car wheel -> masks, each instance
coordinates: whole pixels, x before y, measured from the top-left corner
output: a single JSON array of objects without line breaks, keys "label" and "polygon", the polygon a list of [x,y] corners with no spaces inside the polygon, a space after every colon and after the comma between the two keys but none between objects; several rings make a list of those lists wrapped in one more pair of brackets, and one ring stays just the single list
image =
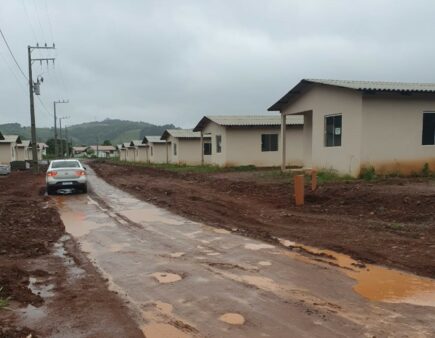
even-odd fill
[{"label": "car wheel", "polygon": [[53,195],[54,193],[53,189],[47,185],[46,188],[47,195]]}]

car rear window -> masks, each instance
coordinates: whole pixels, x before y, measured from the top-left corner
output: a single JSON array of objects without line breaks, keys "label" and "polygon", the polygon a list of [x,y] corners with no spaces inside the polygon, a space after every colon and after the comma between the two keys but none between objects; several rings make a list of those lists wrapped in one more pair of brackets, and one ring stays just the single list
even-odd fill
[{"label": "car rear window", "polygon": [[75,161],[55,161],[57,162],[53,162],[51,168],[78,168],[80,167],[79,162]]}]

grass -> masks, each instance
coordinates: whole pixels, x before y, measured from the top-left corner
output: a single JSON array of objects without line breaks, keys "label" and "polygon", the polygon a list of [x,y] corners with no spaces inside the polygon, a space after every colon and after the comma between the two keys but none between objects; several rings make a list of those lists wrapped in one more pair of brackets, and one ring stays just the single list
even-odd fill
[{"label": "grass", "polygon": [[[0,310],[7,309],[8,309],[9,301],[10,297],[1,297],[0,295]],[[0,287],[0,293],[2,292],[3,288],[4,287]]]},{"label": "grass", "polygon": [[340,174],[336,171],[331,169],[320,169],[317,174],[318,184],[321,184],[331,182],[339,182],[350,181],[355,180],[355,178],[349,175],[344,175]]},{"label": "grass", "polygon": [[183,164],[161,163],[158,164],[156,163],[130,162],[122,161],[118,159],[112,159],[108,160],[106,159],[102,161],[107,161],[121,165],[125,165],[143,167],[160,169],[175,172],[198,173],[207,173],[230,172],[237,172],[256,171],[257,169],[255,166],[251,165],[232,167],[221,167],[214,165],[187,165]]}]

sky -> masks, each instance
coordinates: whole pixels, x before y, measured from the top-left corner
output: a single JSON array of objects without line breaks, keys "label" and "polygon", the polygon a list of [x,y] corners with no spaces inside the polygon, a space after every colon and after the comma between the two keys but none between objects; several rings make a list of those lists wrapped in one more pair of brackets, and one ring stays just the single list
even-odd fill
[{"label": "sky", "polygon": [[[171,124],[190,129],[205,115],[277,114],[266,109],[304,78],[422,82],[435,82],[435,46],[433,35],[435,28],[435,2],[431,0],[271,0],[265,1],[243,0],[134,0],[77,0],[71,1],[49,0],[0,0],[0,26],[23,72],[28,75],[27,45],[56,43],[56,50],[33,51],[32,57],[56,57],[55,65],[33,64],[33,74],[44,78],[39,98],[36,102],[36,122],[39,127],[53,126],[53,100],[68,99],[70,103],[57,106],[58,116],[69,117],[64,123],[69,125],[109,118],[149,122],[155,124]],[[16,122],[28,126],[30,122],[28,85],[0,38],[0,123]]]}]

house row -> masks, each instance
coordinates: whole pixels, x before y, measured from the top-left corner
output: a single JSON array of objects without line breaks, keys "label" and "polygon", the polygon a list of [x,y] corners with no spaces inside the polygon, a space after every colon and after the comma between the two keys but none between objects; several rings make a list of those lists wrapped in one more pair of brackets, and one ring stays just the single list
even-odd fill
[{"label": "house row", "polygon": [[281,166],[282,170],[292,167],[301,167],[305,169],[330,169],[342,174],[357,176],[365,169],[372,168],[379,173],[393,173],[410,174],[428,170],[435,171],[435,84],[303,79],[268,109],[276,114],[251,116],[205,116],[191,129],[168,129],[160,136],[146,136],[141,140],[134,140],[118,145],[120,160],[157,163],[191,164],[211,164],[221,166],[232,166],[253,165],[261,167]]},{"label": "house row", "polygon": [[119,152],[117,147],[109,145],[93,145],[89,146],[76,146],[72,147],[72,156],[76,158],[94,157],[103,158],[115,158],[119,157]]},{"label": "house row", "polygon": [[[0,131],[0,164],[9,164],[15,161],[26,161],[32,159],[32,152],[33,146],[31,141],[25,140],[21,140],[21,137],[17,135],[3,135]],[[36,143],[37,154],[38,160],[42,160],[46,153],[46,149],[49,147],[44,143]]]},{"label": "house row", "polygon": [[134,140],[118,145],[120,159],[125,161],[138,162],[183,164],[194,165],[209,164],[221,166],[234,166],[253,165],[263,167],[279,166],[281,159],[279,149],[282,130],[286,132],[286,166],[302,166],[302,158],[303,117],[295,116],[287,119],[285,128],[281,129],[281,120],[279,116],[252,115],[254,116],[204,116],[193,129],[166,129],[161,136],[146,136],[141,140]]}]

